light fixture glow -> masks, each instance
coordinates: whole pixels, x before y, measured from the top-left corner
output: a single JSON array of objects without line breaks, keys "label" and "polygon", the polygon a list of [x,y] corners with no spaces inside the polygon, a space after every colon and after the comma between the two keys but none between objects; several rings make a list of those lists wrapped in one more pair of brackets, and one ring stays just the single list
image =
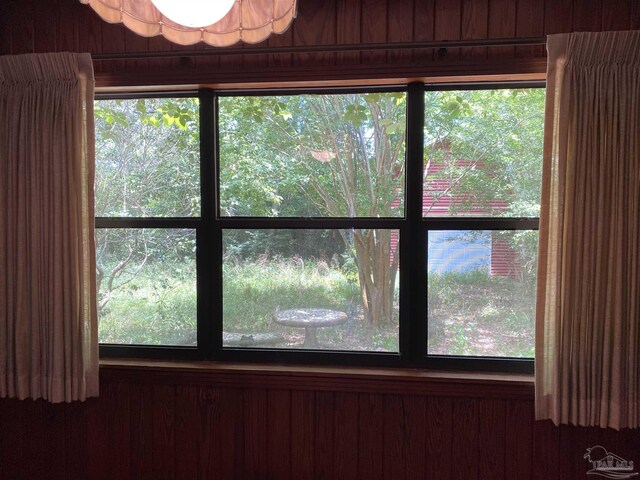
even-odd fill
[{"label": "light fixture glow", "polygon": [[151,0],[157,9],[167,18],[180,25],[193,28],[202,28],[213,24],[217,22],[229,13],[236,0]]}]

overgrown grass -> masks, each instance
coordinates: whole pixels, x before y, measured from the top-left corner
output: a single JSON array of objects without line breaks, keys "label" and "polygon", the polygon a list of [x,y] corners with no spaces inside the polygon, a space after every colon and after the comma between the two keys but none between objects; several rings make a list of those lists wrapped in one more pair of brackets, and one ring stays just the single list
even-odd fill
[{"label": "overgrown grass", "polygon": [[331,267],[323,261],[312,261],[276,259],[265,262],[225,262],[223,269],[223,308],[224,330],[243,333],[267,332],[273,330],[273,316],[276,311],[295,308],[324,308],[348,311],[359,298],[359,288],[357,284],[349,280],[339,268]]}]

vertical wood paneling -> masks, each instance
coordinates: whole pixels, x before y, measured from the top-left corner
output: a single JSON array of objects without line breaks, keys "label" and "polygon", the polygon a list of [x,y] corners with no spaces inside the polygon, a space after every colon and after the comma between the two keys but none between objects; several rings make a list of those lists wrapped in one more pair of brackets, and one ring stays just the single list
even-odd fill
[{"label": "vertical wood paneling", "polygon": [[426,404],[425,399],[421,397],[405,396],[398,396],[402,399],[403,451],[403,460],[405,476],[407,480],[424,478],[427,471],[425,460],[424,447],[426,434],[425,430],[426,426]]},{"label": "vertical wood paneling", "polygon": [[479,454],[478,447],[480,439],[479,434],[479,401],[474,399],[454,399],[453,404],[452,439],[453,448],[451,453],[453,477],[454,479],[463,478],[467,480],[478,479],[478,473]]},{"label": "vertical wood paneling", "polygon": [[175,395],[176,393],[174,385],[153,385],[153,406],[152,410],[153,420],[153,462],[152,469],[153,475],[156,480],[172,480],[175,476]]},{"label": "vertical wood paneling", "polygon": [[561,479],[568,478],[585,478],[588,465],[583,458],[587,448],[591,446],[588,443],[588,432],[586,428],[584,429],[570,425],[562,425],[560,429],[559,473]]},{"label": "vertical wood paneling", "polygon": [[[434,0],[414,1],[414,41],[429,41],[434,39],[434,25],[435,17],[434,10]],[[433,60],[433,49],[422,49],[414,51],[413,56],[414,63],[427,63]]]},{"label": "vertical wood paneling", "polygon": [[[361,0],[353,0],[349,1],[337,1],[337,12],[336,25],[337,35],[336,40],[338,44],[356,44],[360,42],[362,17],[361,16]],[[346,53],[337,53],[337,60],[339,64],[352,64],[360,62],[360,52],[350,52]]]},{"label": "vertical wood paneling", "polygon": [[[79,10],[74,8],[73,19],[81,18],[75,22],[78,24],[78,49],[83,52],[98,53],[102,52],[102,26],[104,22],[99,18],[97,14],[87,6],[78,4],[78,7],[84,7]],[[104,71],[102,64],[104,62],[94,62],[94,73],[100,73]]]},{"label": "vertical wood paneling", "polygon": [[87,478],[89,452],[88,447],[87,416],[87,412],[89,408],[88,403],[96,401],[93,399],[86,402],[73,402],[65,408],[65,428],[64,447],[66,459],[66,470],[67,478],[72,479]]},{"label": "vertical wood paneling", "polygon": [[[388,23],[387,42],[391,43],[412,41],[414,37],[414,30],[413,32],[414,23],[412,20],[414,12],[414,2],[411,0],[396,0],[388,2]],[[410,50],[404,50],[396,51],[390,50],[387,55],[387,61],[395,63],[410,63],[412,56]]]},{"label": "vertical wood paneling", "polygon": [[[128,29],[125,29],[124,36],[124,40],[127,51],[140,52],[144,52],[149,51],[149,39],[136,34]],[[149,64],[148,60],[143,58],[135,58],[137,59],[126,60],[125,64],[127,71],[143,71],[148,68]]]},{"label": "vertical wood paneling", "polygon": [[[102,21],[101,38],[102,51],[112,53],[123,52],[127,50],[125,46],[125,27],[121,24],[108,24]],[[126,62],[123,60],[108,61],[102,61],[101,64],[103,71],[110,72],[124,71]]]},{"label": "vertical wood paneling", "polygon": [[534,438],[533,453],[534,463],[532,472],[534,480],[564,480],[568,477],[559,477],[559,471],[560,429],[554,426],[551,421],[536,421],[534,424]]},{"label": "vertical wood paneling", "polygon": [[197,433],[200,425],[201,419],[198,409],[193,406],[198,404],[198,391],[197,387],[180,385],[176,387],[175,406],[175,460],[176,478],[194,479],[198,479],[198,466],[199,452],[198,437]]},{"label": "vertical wood paneling", "polygon": [[[488,38],[510,38],[515,37],[516,15],[516,2],[509,0],[489,0],[489,11]],[[495,59],[513,57],[515,51],[514,47],[494,47],[488,49],[488,55],[489,59]]]},{"label": "vertical wood paneling", "polygon": [[[602,9],[610,9],[611,7],[608,0],[604,6],[602,0],[574,0],[573,19],[573,31],[598,31],[601,29]],[[624,12],[618,12],[619,14]]]},{"label": "vertical wood paneling", "polygon": [[[290,430],[291,440],[291,458],[295,460],[291,462],[291,479],[313,478],[315,458],[314,456],[315,448],[315,412],[314,393],[305,391],[293,391],[291,394],[291,426]],[[336,414],[340,411],[336,410]]]},{"label": "vertical wood paneling", "polygon": [[335,478],[333,465],[334,455],[334,392],[315,392],[315,413],[314,428],[315,432],[314,473],[314,479],[320,480]]},{"label": "vertical wood paneling", "polygon": [[[461,38],[461,25],[462,13],[461,0],[435,0],[435,17],[434,40],[457,40]],[[440,51],[436,52],[435,59],[440,61],[451,60],[456,60],[460,58],[460,49],[455,49],[451,48],[444,51]]]},{"label": "vertical wood paneling", "polygon": [[[505,460],[509,455],[505,455],[506,449],[506,402],[502,400],[484,400],[479,403],[478,413],[479,429],[478,452],[479,452],[478,467],[478,474],[480,479],[485,480],[500,480],[505,478]],[[518,480],[523,480],[519,476]]]},{"label": "vertical wood paneling", "polygon": [[286,480],[291,479],[291,392],[287,390],[271,390],[267,392],[268,412],[268,427],[267,431],[268,453],[268,470],[273,477],[282,480]]},{"label": "vertical wood paneling", "polygon": [[[23,466],[25,462],[23,459],[23,440],[24,428],[27,423],[35,423],[38,419],[27,418],[23,418],[24,403],[14,399],[2,399],[0,402],[0,464],[4,473],[7,478],[19,478],[23,471]],[[27,449],[31,447],[28,443]]]},{"label": "vertical wood paneling", "polygon": [[220,439],[221,478],[228,479],[244,479],[244,441],[243,392],[239,389],[222,389],[220,399],[220,420],[218,430],[212,430],[210,435],[217,435]]},{"label": "vertical wood paneling", "polygon": [[[488,0],[463,0],[462,5],[462,39],[480,39],[487,38],[488,26]],[[487,48],[466,48],[462,50],[462,58],[466,60],[481,60],[486,58],[487,52]]]},{"label": "vertical wood paneling", "polygon": [[130,385],[129,393],[130,397],[131,444],[132,467],[131,472],[132,478],[143,480],[150,480],[154,478],[152,473],[153,459],[153,391],[149,386],[137,385]]},{"label": "vertical wood paneling", "polygon": [[451,398],[443,398],[431,397],[426,400],[426,422],[425,433],[426,437],[425,446],[425,460],[431,479],[447,480],[452,479],[452,462],[458,461],[452,457],[453,439],[452,431],[453,427],[453,404]]},{"label": "vertical wood paneling", "polygon": [[245,461],[245,470],[244,475],[246,479],[258,479],[267,478],[267,438],[266,434],[268,409],[267,411],[267,396],[265,391],[261,390],[244,390],[244,439]]},{"label": "vertical wood paneling", "polygon": [[334,445],[334,470],[335,478],[342,478],[355,479],[358,475],[358,465],[359,437],[358,433],[359,419],[359,399],[357,394],[351,393],[336,392],[334,399],[335,410]]},{"label": "vertical wood paneling", "polygon": [[[336,0],[316,0],[312,2],[298,2],[298,16],[290,27],[293,31],[293,45],[313,45],[336,44]],[[312,54],[297,54],[293,55],[293,64],[299,64],[310,63],[316,65],[326,65],[335,63],[335,53],[316,53]]]},{"label": "vertical wood paneling", "polygon": [[402,408],[402,398],[397,395],[384,395],[384,421],[382,427],[384,432],[383,463],[383,472],[385,480],[395,480],[405,478],[404,464],[402,460],[403,456],[403,429],[404,431]]},{"label": "vertical wood paneling", "polygon": [[42,2],[34,10],[33,14],[34,30],[36,33],[34,40],[34,51],[39,52],[45,52],[58,51],[57,46],[57,38],[58,32],[69,28],[73,28],[73,19],[69,19],[59,24],[51,20],[58,18],[57,6],[53,5],[49,2]]},{"label": "vertical wood paneling", "polygon": [[505,419],[506,421],[506,448],[505,479],[516,478],[522,480],[531,480],[533,468],[533,427],[534,419],[533,402],[529,401],[511,401],[507,403]]},{"label": "vertical wood paneling", "polygon": [[[361,36],[361,41],[363,44],[374,43],[381,43],[385,42],[387,35],[387,18],[388,16],[386,0],[361,0],[362,19]],[[362,62],[366,64],[386,62],[386,52],[362,52],[361,56]]]},{"label": "vertical wood paneling", "polygon": [[634,29],[640,29],[640,2],[638,1],[632,1],[631,4],[631,28]]},{"label": "vertical wood paneling", "polygon": [[35,41],[36,37],[34,17],[35,10],[32,1],[23,2],[13,2],[9,7],[11,15],[10,23],[11,29],[11,54],[31,53],[35,51]]},{"label": "vertical wood paneling", "polygon": [[198,479],[203,480],[211,478],[220,478],[220,458],[221,438],[220,425],[221,411],[220,413],[221,394],[219,389],[210,387],[199,387],[197,394],[197,403],[198,427],[196,431],[198,447],[198,458],[197,462],[198,468]]},{"label": "vertical wood paneling", "polygon": [[86,51],[79,48],[79,23],[75,20],[74,15],[76,11],[76,5],[68,4],[62,4],[56,6],[55,18],[55,22],[52,27],[58,29],[56,50],[61,51],[69,51],[71,52]]},{"label": "vertical wood paneling", "polygon": [[[544,16],[545,0],[517,0],[516,37],[538,37],[543,36],[545,14]],[[516,57],[541,57],[545,55],[545,51],[543,46],[525,46],[516,48]]]},{"label": "vertical wood paneling", "polygon": [[[610,0],[603,4],[602,11],[602,22],[601,26],[603,31],[610,31],[631,29],[631,4],[625,0]],[[634,3],[639,4],[640,2],[636,2]]]},{"label": "vertical wood paneling", "polygon": [[384,425],[384,409],[383,396],[378,394],[359,394],[359,430],[358,453],[358,478],[364,480],[383,479],[383,466],[384,442],[382,425]]},{"label": "vertical wood paneling", "polygon": [[47,402],[39,401],[42,405],[43,411],[43,429],[46,433],[43,444],[43,465],[46,465],[46,475],[55,478],[69,478],[66,469],[66,463],[67,457],[65,447],[65,442],[60,440],[66,438],[65,423],[65,416],[66,404],[58,405],[53,405]]},{"label": "vertical wood paneling", "polygon": [[43,413],[44,402],[41,400],[25,400],[22,413],[23,416],[21,428],[23,429],[22,440],[22,464],[21,474],[26,478],[31,478],[35,479],[42,478],[46,475],[46,459],[44,454],[46,433],[44,426],[45,423]]},{"label": "vertical wood paneling", "polygon": [[546,0],[545,4],[544,21],[544,31],[545,35],[557,33],[571,32],[574,0]]}]

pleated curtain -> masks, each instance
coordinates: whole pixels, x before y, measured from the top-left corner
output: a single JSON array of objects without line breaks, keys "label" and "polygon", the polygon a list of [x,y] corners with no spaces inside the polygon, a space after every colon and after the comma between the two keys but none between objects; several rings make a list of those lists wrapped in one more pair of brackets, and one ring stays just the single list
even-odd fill
[{"label": "pleated curtain", "polygon": [[41,398],[54,402],[81,400],[98,394],[98,353],[96,305],[93,184],[95,165],[93,117],[94,78],[89,54],[54,53],[0,57],[0,397]]},{"label": "pleated curtain", "polygon": [[538,419],[550,419],[557,424],[608,427],[618,429],[639,427],[640,349],[640,31],[550,35],[548,39],[548,65],[543,177],[536,329],[536,415]]}]

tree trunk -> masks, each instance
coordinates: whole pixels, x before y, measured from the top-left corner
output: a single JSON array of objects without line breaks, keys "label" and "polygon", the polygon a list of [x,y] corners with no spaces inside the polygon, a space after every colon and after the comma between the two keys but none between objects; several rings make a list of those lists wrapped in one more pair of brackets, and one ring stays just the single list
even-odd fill
[{"label": "tree trunk", "polygon": [[394,254],[393,261],[390,257],[391,239],[390,230],[354,230],[354,242],[356,253],[356,263],[358,268],[361,296],[365,319],[372,325],[380,326],[391,322],[394,316],[393,305],[395,282],[398,266],[398,254]]}]

